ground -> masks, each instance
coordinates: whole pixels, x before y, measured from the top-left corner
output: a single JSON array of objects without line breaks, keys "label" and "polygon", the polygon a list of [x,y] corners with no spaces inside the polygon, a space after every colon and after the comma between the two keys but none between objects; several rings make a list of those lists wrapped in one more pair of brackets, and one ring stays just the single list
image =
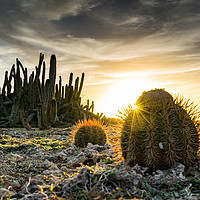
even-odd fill
[{"label": "ground", "polygon": [[102,146],[89,144],[86,148],[78,148],[72,143],[71,134],[75,128],[73,127],[62,129],[51,129],[47,131],[39,131],[38,129],[31,131],[27,131],[23,129],[2,129],[0,133],[0,195],[1,199],[20,199],[24,200],[33,199],[56,199],[60,200],[71,199],[87,200],[92,199],[160,199],[200,199],[200,163],[186,171],[183,165],[179,164],[168,170],[162,171],[158,170],[150,174],[147,169],[139,166],[129,167],[121,157],[120,150],[118,144],[120,129],[118,125],[107,126],[108,141],[106,145]]}]

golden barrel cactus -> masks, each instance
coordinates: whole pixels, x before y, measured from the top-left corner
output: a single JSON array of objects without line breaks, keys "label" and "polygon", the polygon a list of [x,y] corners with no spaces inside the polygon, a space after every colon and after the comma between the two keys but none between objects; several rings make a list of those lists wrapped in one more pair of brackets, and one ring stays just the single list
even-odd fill
[{"label": "golden barrel cactus", "polygon": [[197,162],[198,158],[197,154],[199,146],[198,122],[195,107],[187,101],[175,99],[169,93],[162,89],[156,89],[144,93],[138,98],[136,104],[138,108],[131,111],[125,119],[122,130],[121,141],[122,153],[128,164],[132,166],[136,164],[147,167],[151,170],[162,169],[168,169],[176,163],[181,163],[188,167],[192,166]]},{"label": "golden barrel cactus", "polygon": [[75,133],[74,140],[75,140],[74,143],[77,147],[86,147],[88,143],[103,145],[106,143],[106,134],[103,127],[99,121],[95,120],[92,120],[88,119],[90,120],[85,120],[77,124],[77,128],[78,127]]}]

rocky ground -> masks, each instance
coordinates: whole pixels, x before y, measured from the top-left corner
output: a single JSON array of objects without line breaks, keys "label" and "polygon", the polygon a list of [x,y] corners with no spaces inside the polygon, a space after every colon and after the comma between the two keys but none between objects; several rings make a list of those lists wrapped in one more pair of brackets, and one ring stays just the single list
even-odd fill
[{"label": "rocky ground", "polygon": [[137,165],[133,167],[128,167],[121,158],[120,152],[117,144],[119,133],[119,126],[110,126],[106,128],[109,136],[109,142],[104,146],[88,144],[87,148],[78,148],[73,145],[71,135],[73,128],[59,129],[53,129],[46,131],[42,131],[36,130],[32,131],[28,131],[20,129],[2,129],[0,133],[0,195],[1,199],[18,199],[25,200],[32,199],[36,200],[45,199],[58,199],[56,200],[73,199],[83,200],[92,199],[96,200],[105,199],[196,199],[200,199],[200,162],[193,168],[186,171],[184,166],[179,164],[168,170],[162,171],[158,170],[152,174],[148,173],[148,169]]}]

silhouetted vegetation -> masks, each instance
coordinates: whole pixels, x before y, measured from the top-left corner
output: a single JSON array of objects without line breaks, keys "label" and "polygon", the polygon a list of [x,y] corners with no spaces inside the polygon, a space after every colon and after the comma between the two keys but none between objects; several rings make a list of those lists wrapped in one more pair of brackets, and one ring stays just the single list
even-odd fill
[{"label": "silhouetted vegetation", "polygon": [[62,77],[59,75],[59,84],[56,84],[56,59],[55,55],[51,55],[49,76],[46,80],[46,65],[44,59],[44,54],[40,54],[38,65],[28,78],[27,68],[24,68],[19,59],[16,59],[16,66],[13,65],[9,74],[7,70],[5,73],[5,78],[2,90],[0,96],[0,127],[24,127],[29,130],[33,127],[38,127],[41,129],[47,129],[51,127],[65,127],[71,125],[79,120],[91,118],[99,119],[103,117],[103,114],[94,115],[94,101],[90,104],[89,100],[87,100],[87,104],[83,105],[81,102],[81,96],[85,75],[83,72],[80,80],[78,76],[75,80],[75,84],[73,86],[73,73],[70,72],[69,83],[63,86],[62,83]]}]

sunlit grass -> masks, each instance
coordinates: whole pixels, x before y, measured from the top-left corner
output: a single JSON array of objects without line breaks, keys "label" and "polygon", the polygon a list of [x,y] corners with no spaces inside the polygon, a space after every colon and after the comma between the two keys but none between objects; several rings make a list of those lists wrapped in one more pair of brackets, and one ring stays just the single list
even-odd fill
[{"label": "sunlit grass", "polygon": [[69,142],[68,140],[60,141],[54,138],[36,137],[32,139],[27,139],[13,138],[9,136],[4,135],[0,135],[1,139],[0,140],[0,148],[6,153],[12,152],[25,150],[31,147],[38,147],[45,150],[55,149],[59,149],[66,148],[66,144]]}]

